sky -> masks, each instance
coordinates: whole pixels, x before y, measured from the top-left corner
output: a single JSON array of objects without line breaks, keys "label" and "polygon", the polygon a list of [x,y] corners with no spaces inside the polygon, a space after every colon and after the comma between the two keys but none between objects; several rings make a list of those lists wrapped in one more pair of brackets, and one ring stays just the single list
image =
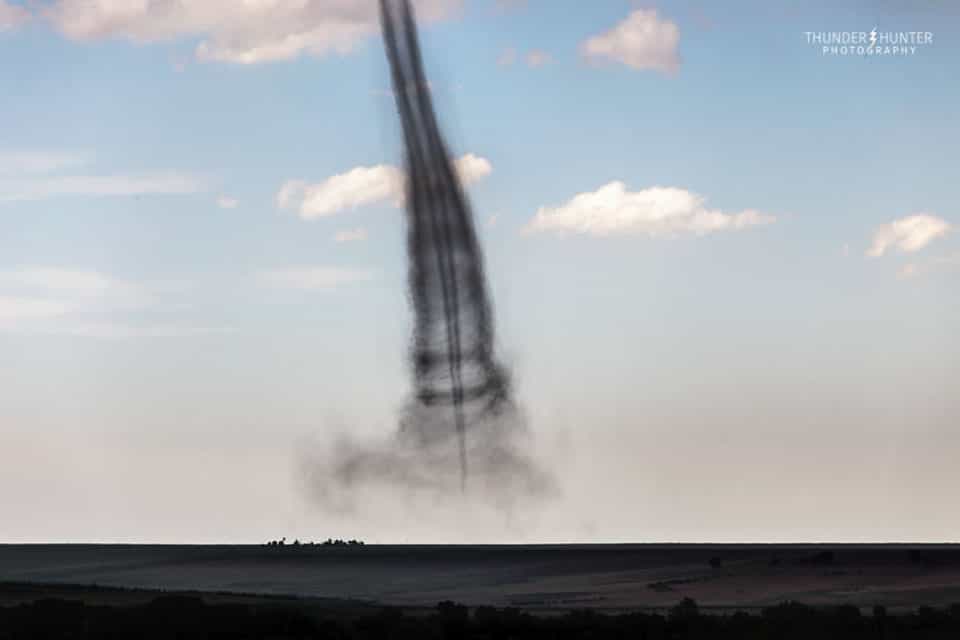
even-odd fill
[{"label": "sky", "polygon": [[[960,10],[939,0],[814,2],[424,0],[416,4],[431,92],[477,218],[495,307],[499,353],[511,369],[538,460],[556,476],[559,492],[547,500],[510,509],[471,501],[391,501],[378,496],[346,513],[329,513],[311,499],[309,465],[340,433],[375,439],[393,431],[410,386],[405,356],[412,324],[406,297],[401,142],[374,2],[355,0],[36,0],[0,0],[0,498],[0,541],[260,542],[273,538],[357,537],[377,542],[957,541],[960,512],[950,508],[960,476],[960,232],[956,193],[960,139]],[[822,41],[843,32],[871,51],[825,51]]]}]

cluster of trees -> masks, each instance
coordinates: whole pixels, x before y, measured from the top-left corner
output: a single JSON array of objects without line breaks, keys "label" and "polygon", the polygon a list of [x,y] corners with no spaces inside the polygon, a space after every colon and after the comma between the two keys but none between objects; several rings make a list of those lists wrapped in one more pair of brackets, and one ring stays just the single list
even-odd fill
[{"label": "cluster of trees", "polygon": [[894,640],[918,638],[933,640],[960,638],[960,604],[941,610],[926,607],[896,616],[877,606],[871,614],[864,614],[855,606],[812,608],[794,602],[764,609],[760,614],[704,615],[694,601],[686,598],[665,614],[641,613],[606,615],[587,610],[552,616],[536,616],[511,608],[479,607],[471,611],[464,605],[442,601],[431,615],[406,615],[398,609],[385,609],[364,614],[337,614],[332,609],[318,613],[305,605],[275,605],[205,604],[201,598],[189,596],[162,596],[143,606],[107,606],[60,600],[46,600],[0,608],[0,640],[78,638],[142,638],[146,640],[165,638],[238,638],[370,640],[382,638],[427,640],[568,639],[634,638],[646,640],[772,640],[849,639]]},{"label": "cluster of trees", "polygon": [[301,542],[296,538],[292,543],[286,543],[286,536],[280,539],[268,541],[265,545],[270,547],[279,546],[360,546],[365,544],[363,541],[354,539],[346,540],[329,538],[321,543],[313,542],[315,541]]}]

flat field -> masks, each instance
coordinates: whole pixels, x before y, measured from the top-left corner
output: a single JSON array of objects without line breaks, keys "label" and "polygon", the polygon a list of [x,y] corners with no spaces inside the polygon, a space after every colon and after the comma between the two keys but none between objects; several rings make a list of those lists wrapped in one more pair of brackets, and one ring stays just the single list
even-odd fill
[{"label": "flat field", "polygon": [[[851,604],[865,608],[880,604],[894,611],[926,605],[938,607],[960,602],[960,545],[694,545],[630,544],[616,545],[449,546],[371,545],[348,547],[310,545],[275,547],[245,545],[0,545],[0,582],[8,583],[0,592],[0,604],[33,599],[38,593],[22,585],[41,585],[49,596],[62,597],[60,585],[81,585],[146,590],[209,592],[221,598],[291,596],[308,599],[391,605],[412,609],[431,608],[439,601],[450,600],[469,605],[509,606],[544,612],[584,608],[610,611],[661,610],[689,596],[705,610],[753,610],[791,600],[811,605]],[[87,598],[122,597],[91,590]]]}]

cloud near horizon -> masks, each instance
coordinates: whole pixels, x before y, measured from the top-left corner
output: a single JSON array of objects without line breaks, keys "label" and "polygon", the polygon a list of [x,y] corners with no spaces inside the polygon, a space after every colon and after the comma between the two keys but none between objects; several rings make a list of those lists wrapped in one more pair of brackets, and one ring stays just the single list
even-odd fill
[{"label": "cloud near horizon", "polygon": [[591,37],[580,45],[581,54],[586,58],[594,61],[607,60],[616,61],[638,70],[654,70],[673,75],[679,68],[680,62],[678,50],[680,32],[678,26],[672,21],[659,18],[657,9],[637,9],[608,31]]},{"label": "cloud near horizon", "polygon": [[656,237],[687,233],[703,235],[719,231],[735,230],[774,223],[776,218],[772,215],[749,209],[734,213],[706,208],[704,197],[681,188],[657,186],[630,192],[622,181],[612,181],[594,191],[577,194],[565,204],[553,207],[541,207],[526,228],[526,232],[547,232],[574,233],[601,237],[615,235],[640,234]]},{"label": "cloud near horizon", "polygon": [[895,249],[901,253],[910,253],[918,251],[929,245],[932,241],[945,235],[952,229],[952,225],[945,220],[929,213],[918,213],[909,215],[880,226],[875,230],[872,243],[866,253],[867,257],[881,257],[890,249]]},{"label": "cloud near horizon", "polygon": [[[253,64],[289,60],[305,55],[320,57],[331,54],[345,55],[352,52],[379,29],[377,3],[352,0],[300,0],[296,2],[240,2],[233,0],[179,0],[175,2],[118,2],[114,0],[57,0],[38,9],[39,16],[49,22],[64,36],[79,41],[122,39],[139,44],[174,41],[182,39],[200,39],[194,50],[195,59],[204,62],[213,61],[240,64]],[[459,12],[463,4],[462,0],[415,0],[418,18],[429,22],[446,18]]]},{"label": "cloud near horizon", "polygon": [[[335,215],[341,212],[380,202],[391,202],[396,206],[401,206],[403,201],[404,179],[403,171],[395,166],[382,164],[368,167],[357,167],[343,173],[332,176],[318,183],[311,184],[301,180],[288,180],[281,187],[275,197],[276,207],[286,210],[296,210],[302,219],[309,220]],[[455,166],[461,179],[465,185],[473,184],[492,172],[492,166],[488,159],[469,153],[455,160]]]}]

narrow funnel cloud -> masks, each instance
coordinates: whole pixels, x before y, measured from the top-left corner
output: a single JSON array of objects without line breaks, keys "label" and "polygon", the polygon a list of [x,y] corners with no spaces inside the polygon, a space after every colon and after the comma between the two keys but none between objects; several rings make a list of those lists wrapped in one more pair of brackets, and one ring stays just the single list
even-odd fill
[{"label": "narrow funnel cloud", "polygon": [[408,243],[410,291],[415,313],[412,356],[416,404],[404,427],[410,436],[427,442],[446,435],[425,430],[425,426],[448,417],[456,434],[462,487],[468,475],[467,428],[468,410],[496,416],[509,404],[509,380],[493,355],[493,324],[482,259],[471,212],[435,118],[420,58],[415,28],[408,2],[381,1],[384,36],[403,133],[406,153]]},{"label": "narrow funnel cloud", "polygon": [[380,447],[363,446],[344,440],[324,468],[332,472],[332,483],[326,483],[324,492],[379,482],[393,487],[490,494],[502,498],[548,492],[553,483],[521,452],[525,429],[522,417],[513,400],[509,374],[494,353],[494,321],[474,219],[455,165],[440,132],[423,69],[413,15],[407,0],[380,0],[383,33],[402,130],[405,154],[405,212],[407,224],[408,282],[414,320],[410,357],[413,393],[401,415],[398,433]]}]

